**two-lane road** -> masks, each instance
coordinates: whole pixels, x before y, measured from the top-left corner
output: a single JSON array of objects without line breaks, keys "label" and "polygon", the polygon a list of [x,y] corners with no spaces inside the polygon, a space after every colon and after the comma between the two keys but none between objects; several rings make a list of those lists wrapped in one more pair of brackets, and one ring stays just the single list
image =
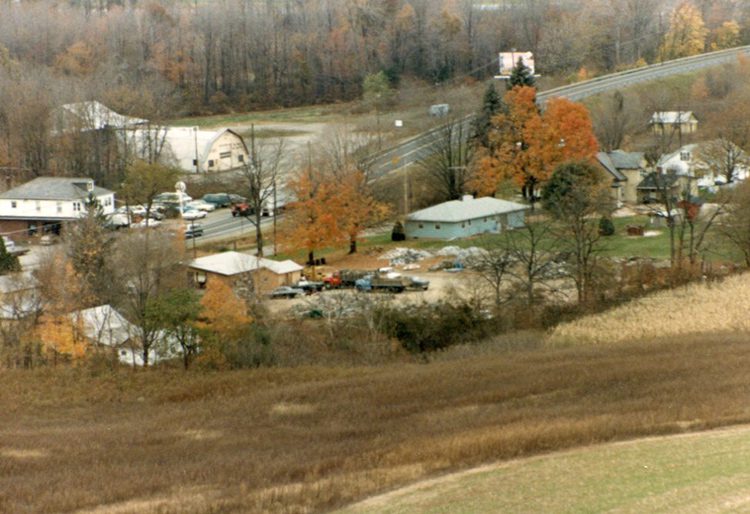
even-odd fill
[{"label": "two-lane road", "polygon": [[[624,88],[636,84],[687,73],[736,61],[740,55],[750,55],[750,45],[665,62],[612,74],[577,83],[540,92],[537,98],[542,105],[551,98],[562,97],[577,101],[599,94]],[[362,164],[368,168],[371,180],[375,180],[383,176],[417,162],[434,152],[433,148],[436,140],[436,136],[443,128],[437,127],[404,141],[393,147],[373,155],[363,160]],[[460,121],[465,124],[464,133],[467,133],[474,115],[470,115]]]}]

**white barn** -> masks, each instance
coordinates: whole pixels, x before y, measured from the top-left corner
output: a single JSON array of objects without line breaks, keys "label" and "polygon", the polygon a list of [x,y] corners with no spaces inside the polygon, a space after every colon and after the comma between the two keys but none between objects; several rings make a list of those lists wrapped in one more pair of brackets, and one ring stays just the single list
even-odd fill
[{"label": "white barn", "polygon": [[165,163],[173,164],[186,173],[206,173],[230,170],[243,166],[248,160],[249,153],[242,137],[231,129],[209,130],[202,130],[196,127],[151,126],[153,127],[135,129],[132,137],[135,154],[142,158],[146,158],[150,155],[158,154],[160,160]]}]

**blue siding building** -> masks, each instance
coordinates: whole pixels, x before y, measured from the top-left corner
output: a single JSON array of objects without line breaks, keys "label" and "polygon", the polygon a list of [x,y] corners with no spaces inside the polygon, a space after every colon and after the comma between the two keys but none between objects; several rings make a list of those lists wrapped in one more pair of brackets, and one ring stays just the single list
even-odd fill
[{"label": "blue siding building", "polygon": [[405,230],[407,238],[425,238],[452,239],[461,238],[484,233],[499,233],[504,230],[522,227],[525,222],[525,213],[528,207],[522,204],[489,197],[475,198],[467,195],[460,200],[449,201],[409,214],[406,219]]}]

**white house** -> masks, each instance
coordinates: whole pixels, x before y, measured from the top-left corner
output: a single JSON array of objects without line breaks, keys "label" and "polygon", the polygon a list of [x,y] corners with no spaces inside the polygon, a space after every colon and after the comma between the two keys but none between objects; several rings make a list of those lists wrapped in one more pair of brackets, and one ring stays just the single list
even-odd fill
[{"label": "white house", "polygon": [[248,160],[249,153],[242,137],[231,129],[209,130],[202,130],[197,127],[153,127],[138,128],[132,132],[131,144],[135,154],[142,158],[157,155],[162,162],[175,165],[186,173],[203,173],[230,170],[244,165]]},{"label": "white house", "polygon": [[447,239],[461,238],[483,233],[498,233],[506,229],[522,227],[525,222],[526,205],[490,197],[474,198],[469,194],[460,199],[446,202],[412,213],[407,216],[405,228],[406,236],[410,238],[426,237],[430,238]]},{"label": "white house", "polygon": [[87,178],[39,177],[0,194],[0,232],[23,237],[24,233],[30,236],[43,232],[59,233],[61,226],[64,222],[76,220],[86,213],[89,196],[97,201],[105,215],[113,213],[115,200],[113,192],[95,185],[92,179]]},{"label": "white house", "polygon": [[[80,331],[80,336],[90,344],[96,346],[105,346],[114,350],[117,354],[118,360],[123,364],[133,366],[143,366],[143,352],[139,343],[139,329],[122,316],[118,311],[109,305],[101,305],[92,308],[75,311],[69,315],[74,327]],[[179,344],[170,340],[165,334],[160,332],[156,338],[158,342],[149,352],[149,364],[154,364],[164,360],[178,358],[181,354]]]}]

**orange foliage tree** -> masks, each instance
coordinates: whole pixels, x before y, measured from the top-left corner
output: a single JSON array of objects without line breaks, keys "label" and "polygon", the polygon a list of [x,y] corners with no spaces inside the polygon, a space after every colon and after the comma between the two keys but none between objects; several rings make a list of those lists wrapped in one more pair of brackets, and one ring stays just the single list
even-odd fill
[{"label": "orange foliage tree", "polygon": [[349,238],[349,253],[357,253],[357,240],[361,233],[367,228],[385,220],[390,212],[387,205],[376,200],[369,191],[366,175],[358,169],[350,169],[338,179],[338,190],[335,196],[335,201],[330,204],[338,220],[339,230]]},{"label": "orange foliage tree", "polygon": [[42,343],[42,347],[51,358],[56,363],[59,356],[75,361],[85,357],[87,344],[80,336],[82,332],[76,321],[69,316],[65,315],[59,315],[45,314],[40,319],[35,331],[36,338]]},{"label": "orange foliage tree", "polygon": [[349,204],[340,196],[342,188],[340,184],[336,183],[328,177],[316,173],[310,166],[286,185],[296,199],[288,207],[286,240],[295,247],[304,247],[308,253],[308,262],[313,263],[315,251],[343,240],[345,236],[339,219],[344,215],[341,211],[344,206]]},{"label": "orange foliage tree", "polygon": [[493,118],[489,139],[489,147],[480,149],[471,185],[481,195],[494,195],[499,184],[506,179],[512,179],[522,190],[525,197],[533,201],[538,187],[549,179],[556,166],[567,161],[590,161],[595,157],[598,147],[589,113],[583,105],[563,98],[550,99],[545,112],[540,112],[536,104],[536,91],[533,87],[514,87],[505,95],[504,100],[508,108]]},{"label": "orange foliage tree", "polygon": [[226,355],[234,349],[240,342],[241,337],[252,322],[252,318],[248,315],[246,304],[239,298],[235,294],[230,286],[221,280],[210,280],[207,285],[206,291],[200,302],[202,309],[195,325],[202,334],[202,352],[198,360],[202,363],[222,367],[227,364]]}]

